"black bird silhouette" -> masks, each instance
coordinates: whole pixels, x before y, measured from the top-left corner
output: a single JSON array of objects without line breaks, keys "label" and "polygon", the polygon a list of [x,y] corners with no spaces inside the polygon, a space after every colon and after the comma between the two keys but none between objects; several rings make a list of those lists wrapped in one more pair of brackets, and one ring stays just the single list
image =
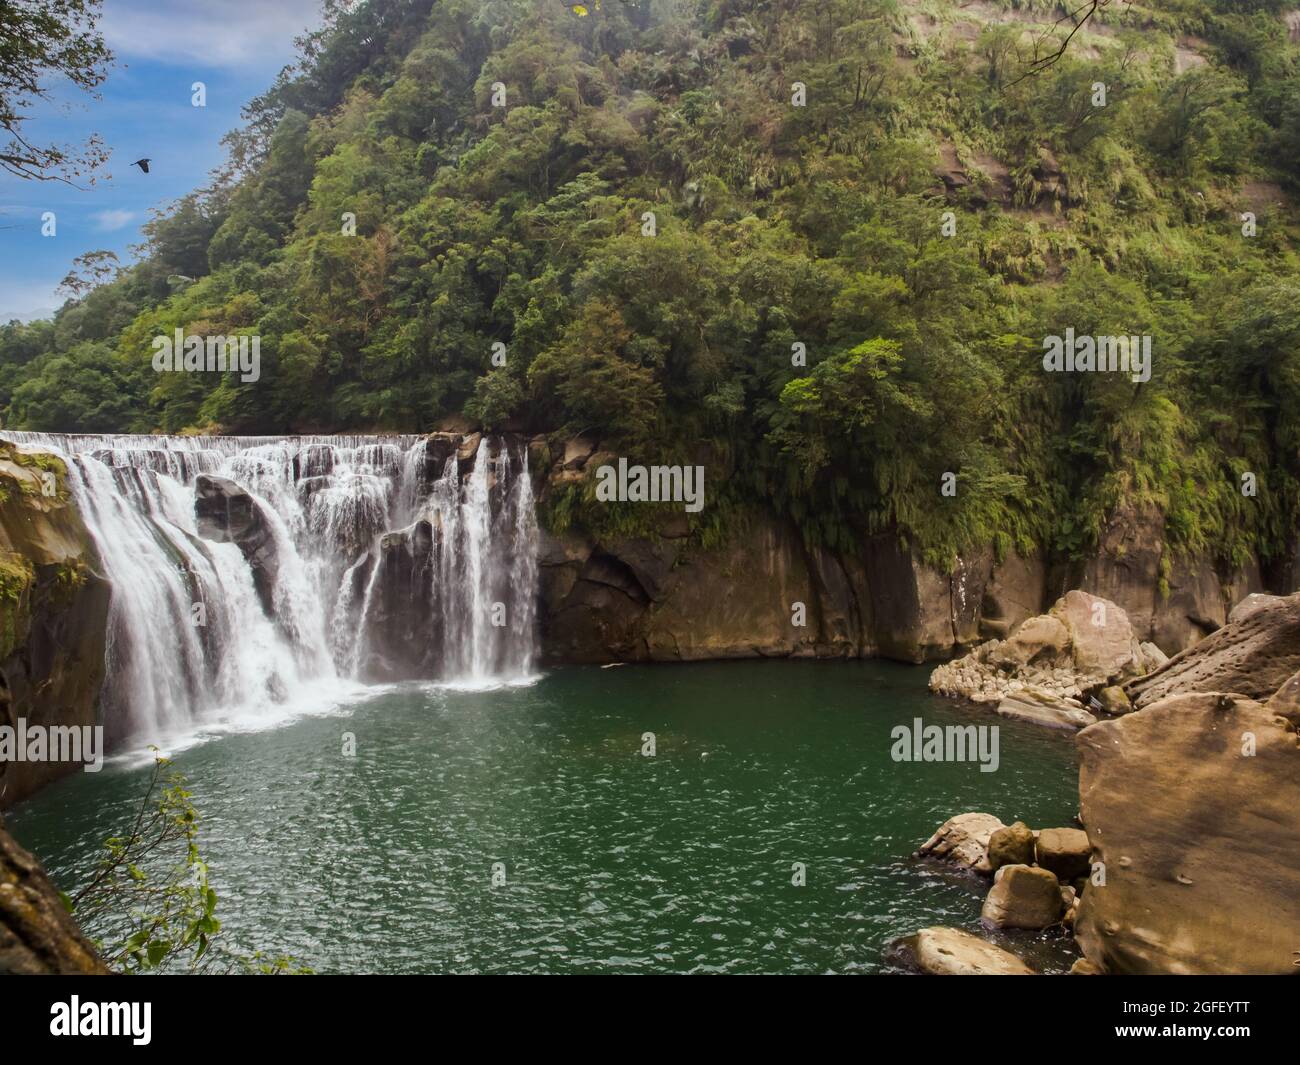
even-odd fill
[{"label": "black bird silhouette", "polygon": [[149,168],[150,158],[143,158],[131,164],[140,167],[143,173],[148,174],[149,172]]}]

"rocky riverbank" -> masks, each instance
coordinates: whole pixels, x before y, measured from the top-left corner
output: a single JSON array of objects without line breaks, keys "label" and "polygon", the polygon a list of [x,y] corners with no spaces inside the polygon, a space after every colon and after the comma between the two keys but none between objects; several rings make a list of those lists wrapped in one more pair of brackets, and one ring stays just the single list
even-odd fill
[{"label": "rocky riverbank", "polygon": [[[1087,683],[1117,685],[1125,703],[1079,731],[1081,828],[1033,830],[1022,824],[1005,826],[989,813],[964,813],[945,823],[917,853],[994,877],[981,916],[989,927],[1071,928],[1084,957],[1072,972],[1127,974],[1285,974],[1295,972],[1295,945],[1300,939],[1300,745],[1300,593],[1286,597],[1252,595],[1232,611],[1223,629],[1157,667],[1121,681],[1125,671],[1147,663],[1119,657],[1120,625],[1106,637],[1116,651],[1099,674],[1070,659],[1075,671],[1059,683],[1085,692]],[[899,943],[897,952],[921,972],[1024,972],[1023,962],[1003,950],[949,929],[927,929]],[[939,690],[950,690],[956,678],[968,678],[993,700],[1000,686],[1026,682],[1035,660],[1016,661],[1010,649],[1043,645],[1062,671],[1066,660],[1059,640],[1040,640],[1044,627],[1035,618],[1029,635],[989,648],[959,669],[936,670]]]}]

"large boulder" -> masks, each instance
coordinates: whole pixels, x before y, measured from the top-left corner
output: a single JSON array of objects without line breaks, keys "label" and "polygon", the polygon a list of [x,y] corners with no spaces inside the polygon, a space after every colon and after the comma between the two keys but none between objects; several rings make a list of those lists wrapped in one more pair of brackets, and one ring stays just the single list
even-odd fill
[{"label": "large boulder", "polygon": [[994,832],[1005,827],[999,818],[986,813],[972,812],[958,815],[945,822],[918,850],[918,855],[944,859],[980,872],[990,872],[987,850],[991,836]]},{"label": "large boulder", "polygon": [[1139,650],[1126,612],[1112,602],[1079,590],[1071,590],[1052,607],[1050,615],[1061,622],[1069,634],[1072,659],[1078,685],[1082,688],[1105,682],[1128,671],[1137,672],[1138,668],[1135,652]]},{"label": "large boulder", "polygon": [[993,885],[982,906],[981,919],[995,927],[1008,928],[1041,929],[1060,923],[1063,911],[1063,901],[1057,876],[1049,870],[1027,865],[1005,865],[996,872]]},{"label": "large boulder", "polygon": [[897,941],[890,953],[902,963],[927,975],[1036,975],[1035,971],[1012,953],[964,930],[944,927],[930,927]]},{"label": "large boulder", "polygon": [[1251,596],[1234,610],[1228,624],[1189,649],[1177,655],[1152,674],[1130,681],[1125,687],[1135,706],[1142,708],[1174,695],[1198,692],[1234,692],[1262,701],[1268,699],[1300,669],[1300,592],[1287,597]]},{"label": "large boulder", "polygon": [[1200,693],[1169,697],[1118,719],[1099,723],[1079,733],[1081,813],[1093,851],[1104,868],[1105,886],[1091,884],[1083,895],[1076,924],[1076,936],[1090,962],[1110,973],[1239,974],[1292,974],[1300,937],[1300,753],[1294,726],[1255,701],[1239,695]]},{"label": "large boulder", "polygon": [[233,481],[223,477],[201,473],[195,480],[195,512],[197,531],[202,538],[219,543],[235,543],[250,566],[257,594],[268,616],[275,616],[275,589],[279,567],[278,553],[272,523],[262,506],[248,491]]}]

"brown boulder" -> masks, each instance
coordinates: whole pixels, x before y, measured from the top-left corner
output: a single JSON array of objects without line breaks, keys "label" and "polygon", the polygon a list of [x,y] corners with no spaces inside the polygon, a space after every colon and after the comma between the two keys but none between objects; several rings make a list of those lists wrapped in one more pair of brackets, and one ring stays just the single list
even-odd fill
[{"label": "brown boulder", "polygon": [[1110,973],[1235,974],[1294,973],[1293,953],[1300,942],[1300,751],[1293,726],[1258,703],[1237,695],[1203,693],[1174,696],[1115,720],[1099,723],[1079,733],[1081,813],[1096,860],[1104,864],[1105,885],[1089,885],[1080,905],[1075,934],[1089,961]]},{"label": "brown boulder", "polygon": [[1056,924],[1061,920],[1063,905],[1058,879],[1051,871],[1037,867],[1017,864],[1004,866],[997,871],[993,885],[982,907],[981,919],[995,927],[1010,928],[1041,929]]},{"label": "brown boulder", "polygon": [[1018,821],[1012,825],[1001,828],[992,833],[988,842],[988,859],[990,868],[995,871],[1003,866],[1023,864],[1027,865],[1032,864],[1034,855],[1034,835],[1027,825]]},{"label": "brown boulder", "polygon": [[1064,625],[1070,636],[1075,672],[1082,678],[1094,679],[1098,683],[1111,679],[1126,671],[1138,671],[1134,653],[1137,647],[1131,625],[1125,611],[1114,603],[1078,590],[1072,590],[1058,600],[1049,613]]},{"label": "brown boulder", "polygon": [[1035,855],[1040,866],[1050,870],[1062,881],[1070,881],[1087,875],[1090,869],[1091,844],[1085,831],[1074,828],[1053,828],[1040,831],[1036,844]]},{"label": "brown boulder", "polygon": [[958,815],[945,822],[918,850],[918,855],[947,859],[957,864],[983,872],[989,872],[987,850],[991,835],[1004,827],[999,818],[985,813],[971,812]]}]

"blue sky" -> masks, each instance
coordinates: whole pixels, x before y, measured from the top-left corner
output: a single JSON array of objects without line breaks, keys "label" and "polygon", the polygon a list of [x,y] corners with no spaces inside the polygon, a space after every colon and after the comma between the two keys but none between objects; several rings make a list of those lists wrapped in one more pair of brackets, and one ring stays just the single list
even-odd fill
[{"label": "blue sky", "polygon": [[[77,255],[94,249],[112,249],[125,263],[131,260],[129,247],[142,241],[140,226],[151,212],[206,182],[210,171],[223,160],[220,137],[240,124],[240,107],[270,86],[279,70],[294,58],[293,38],[319,22],[319,0],[104,0],[99,27],[116,60],[97,101],[65,82],[49,84],[54,100],[35,108],[23,134],[34,143],[82,144],[90,132],[98,132],[112,153],[95,184],[83,191],[59,182],[26,181],[7,174],[0,176],[0,228],[0,247],[0,321],[54,310],[64,299],[54,292]],[[191,106],[191,85],[197,80],[207,85],[207,107]],[[58,229],[54,237],[41,236],[41,215],[54,210]],[[148,176],[129,164],[142,157],[152,158]]]}]

